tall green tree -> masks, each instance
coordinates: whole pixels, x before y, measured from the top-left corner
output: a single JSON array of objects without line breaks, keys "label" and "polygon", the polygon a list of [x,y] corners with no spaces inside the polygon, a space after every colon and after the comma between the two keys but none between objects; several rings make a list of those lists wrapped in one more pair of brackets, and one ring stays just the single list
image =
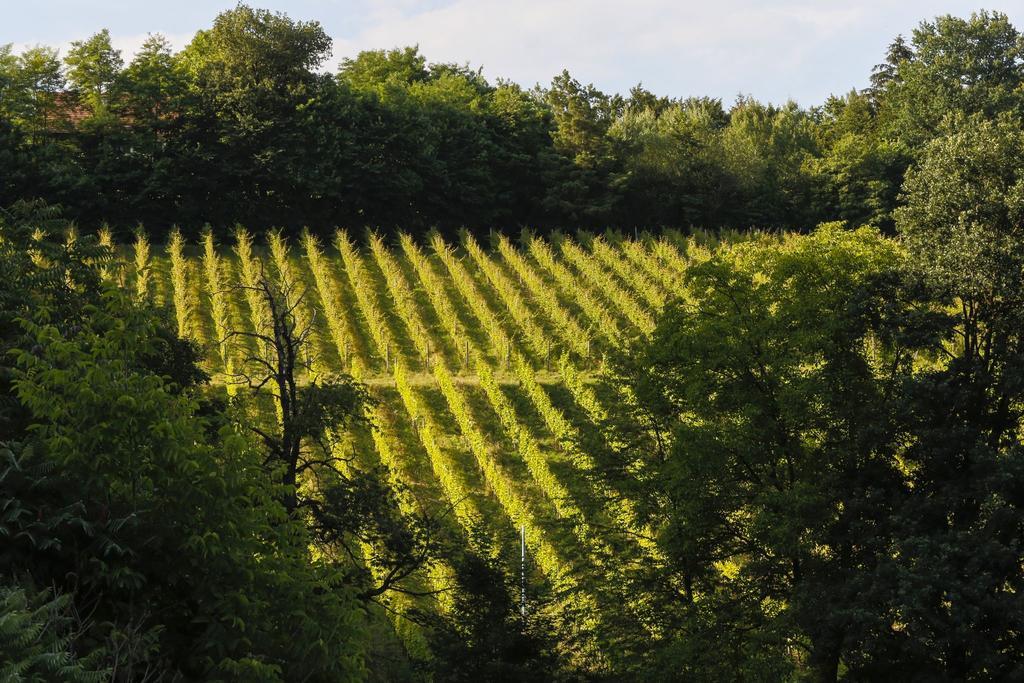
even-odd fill
[{"label": "tall green tree", "polygon": [[119,98],[118,107],[135,121],[154,129],[163,118],[180,113],[173,111],[177,97],[184,86],[183,75],[175,66],[174,56],[169,41],[159,33],[148,37],[119,76],[117,86]]},{"label": "tall green tree", "polygon": [[938,135],[941,121],[949,112],[960,112],[966,116],[977,112],[990,119],[1002,112],[1019,111],[1024,104],[1021,86],[1024,82],[1024,39],[1004,13],[981,11],[965,19],[947,15],[923,22],[913,32],[909,47],[895,42],[890,49],[885,76],[874,90],[878,99],[883,128],[889,138],[901,141],[919,151],[927,141]]},{"label": "tall green tree", "polygon": [[877,106],[870,92],[859,92],[855,90],[842,97],[830,97],[818,112],[819,119],[816,132],[820,154],[805,160],[805,168],[815,181],[818,205],[815,209],[821,215],[845,221],[852,225],[871,224],[892,232],[893,226],[892,212],[898,204],[899,189],[910,158],[906,146],[883,136],[878,121]]},{"label": "tall green tree", "polygon": [[892,42],[887,49],[885,60],[873,68],[870,80],[871,85],[867,93],[876,101],[890,84],[899,78],[899,68],[902,63],[913,59],[914,53],[901,33]]},{"label": "tall green tree", "polygon": [[1024,398],[1024,139],[1018,119],[1004,116],[992,123],[978,114],[971,117],[954,116],[945,122],[942,136],[929,143],[904,184],[906,204],[896,211],[897,226],[911,256],[912,271],[948,315],[939,363],[921,371],[906,402],[915,419],[912,444],[905,456],[914,494],[897,516],[901,527],[898,612],[904,644],[897,657],[917,664],[917,675],[939,680],[988,680],[1016,678],[1023,671],[1021,635],[1024,531],[1024,449],[1021,432]]},{"label": "tall green tree", "polygon": [[370,50],[361,52],[354,58],[344,58],[339,67],[338,78],[356,89],[379,90],[388,86],[407,86],[413,83],[427,80],[430,76],[427,66],[426,58],[419,51],[417,46],[387,50]]},{"label": "tall green tree", "polygon": [[607,132],[623,108],[622,97],[606,95],[592,84],[584,85],[564,70],[542,94],[550,110],[554,127],[550,134],[554,149],[565,160],[555,170],[549,182],[550,188],[544,200],[547,209],[573,223],[584,226],[595,225],[609,218],[618,201],[618,194],[610,190],[609,175],[616,165]]},{"label": "tall green tree", "polygon": [[741,98],[729,111],[729,124],[723,131],[723,163],[737,184],[741,199],[732,217],[732,224],[737,227],[775,227],[801,225],[809,227],[816,217],[811,210],[812,185],[805,171],[804,162],[817,152],[812,121],[808,114],[792,101],[782,106],[766,105],[748,98]]},{"label": "tall green tree", "polygon": [[904,262],[897,246],[867,228],[851,232],[832,224],[806,237],[788,237],[780,243],[766,238],[719,249],[708,261],[691,265],[685,277],[685,297],[664,312],[652,337],[638,342],[619,360],[609,385],[617,404],[603,441],[612,445],[601,461],[606,482],[634,501],[652,527],[677,579],[678,595],[665,598],[669,636],[654,667],[677,666],[696,679],[775,679],[790,671],[804,672],[814,680],[836,680],[843,659],[892,623],[875,588],[882,560],[893,550],[892,514],[905,488],[895,448],[899,433],[891,398],[912,368],[911,348],[895,341],[893,313],[902,300],[894,273]]},{"label": "tall green tree", "polygon": [[0,46],[0,114],[14,125],[25,128],[29,133],[40,134],[45,128],[47,118],[55,116],[56,95],[61,91],[66,82],[56,50],[40,46],[28,49],[17,55],[13,53],[10,45]]},{"label": "tall green tree", "polygon": [[120,51],[113,48],[108,29],[104,29],[85,40],[73,41],[64,62],[67,66],[67,74],[69,82],[78,93],[83,102],[92,110],[94,119],[100,120],[109,116],[110,96],[118,76],[123,66],[123,61]]},{"label": "tall green tree", "polygon": [[737,189],[722,163],[722,131],[727,124],[727,116],[718,100],[694,98],[678,103],[651,106],[649,98],[641,97],[642,109],[632,103],[609,129],[608,136],[615,145],[615,154],[622,159],[622,169],[613,176],[613,182],[624,194],[616,215],[618,224],[647,227],[656,225],[673,226],[699,226],[718,225],[728,221],[727,214]]},{"label": "tall green tree", "polygon": [[[187,76],[188,96],[184,108],[188,118],[177,141],[181,174],[196,181],[177,190],[181,202],[195,203],[197,198],[206,198],[207,220],[267,226],[275,222],[288,223],[301,216],[306,205],[300,198],[313,198],[309,180],[318,171],[311,143],[320,137],[321,129],[304,112],[315,106],[331,79],[315,71],[330,54],[331,40],[318,22],[295,21],[283,14],[254,9],[242,4],[217,16],[211,29],[198,32],[191,43],[176,57],[179,66]],[[238,206],[250,207],[245,215],[238,214]],[[216,214],[215,206],[224,207],[223,213]]]}]

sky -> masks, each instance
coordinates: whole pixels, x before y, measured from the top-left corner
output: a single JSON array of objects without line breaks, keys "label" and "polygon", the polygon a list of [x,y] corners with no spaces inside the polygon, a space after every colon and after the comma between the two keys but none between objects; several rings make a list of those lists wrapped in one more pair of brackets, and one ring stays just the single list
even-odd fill
[{"label": "sky", "polygon": [[[593,0],[251,0],[248,4],[285,13],[295,20],[318,20],[334,41],[334,55],[324,67],[334,71],[341,59],[365,50],[418,44],[429,61],[466,63],[483,69],[487,79],[505,78],[529,86],[548,83],[562,69],[608,93],[624,93],[639,82],[657,94],[678,97],[709,95],[731,103],[740,93],[778,104],[792,98],[804,106],[821,103],[830,95],[866,86],[872,67],[883,59],[887,46],[897,34],[909,35],[920,22],[946,13],[966,17],[984,6],[962,1],[852,0],[635,0],[608,2]],[[177,49],[187,44],[196,30],[209,27],[217,13],[236,4],[231,0],[0,0],[0,44],[13,43],[16,50],[37,43],[62,48],[103,28],[110,29],[115,46],[128,58],[150,33],[163,33]],[[1003,5],[985,8],[1006,13],[1018,28],[1024,31],[1024,2],[1003,0]]]}]

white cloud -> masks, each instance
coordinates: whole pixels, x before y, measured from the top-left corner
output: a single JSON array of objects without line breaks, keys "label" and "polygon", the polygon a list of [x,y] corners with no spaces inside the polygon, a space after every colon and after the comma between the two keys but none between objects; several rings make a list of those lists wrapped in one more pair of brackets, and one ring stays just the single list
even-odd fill
[{"label": "white cloud", "polygon": [[385,20],[368,22],[365,29],[346,39],[336,40],[335,62],[360,50],[418,44],[431,61],[465,61],[484,66],[488,76],[504,76],[528,84],[547,81],[564,67],[583,80],[619,91],[642,79],[652,86],[674,87],[699,86],[717,78],[723,82],[756,84],[765,70],[797,68],[811,48],[865,17],[864,8],[807,2],[770,6],[733,0],[714,3],[676,3],[659,0],[605,3],[582,0],[521,0],[515,4],[498,0],[456,0],[445,5],[423,10],[410,3],[382,3],[373,11]]},{"label": "white cloud", "polygon": [[438,3],[378,0],[371,3],[359,21],[360,29],[336,42],[334,63],[361,50],[417,44],[431,61],[453,61],[484,65],[486,75],[508,77],[525,84],[544,83],[565,67],[575,76],[610,91],[623,91],[640,80],[657,92],[675,95],[708,94],[729,98],[742,90],[777,102],[793,95],[808,104],[866,82],[871,66],[881,60],[885,47],[897,33],[908,33],[918,22],[943,13],[967,15],[975,8],[961,0],[905,0],[899,4],[884,0],[863,0],[857,4],[824,0],[794,0],[775,2],[756,0],[599,2],[592,0],[454,0]]},{"label": "white cloud", "polygon": [[[657,93],[679,96],[706,94],[730,99],[740,91],[777,102],[792,96],[805,104],[820,102],[830,93],[865,85],[872,66],[883,58],[886,46],[897,33],[907,34],[921,21],[946,12],[964,16],[976,9],[975,0],[861,0],[857,3],[826,0],[639,0],[607,2],[599,0],[276,0],[250,0],[251,4],[285,12],[297,20],[319,19],[335,40],[334,56],[324,67],[333,71],[341,59],[364,50],[419,44],[427,59],[482,65],[488,78],[507,77],[526,85],[545,83],[564,68],[605,90],[623,92],[640,80]],[[81,37],[103,25],[111,26],[115,44],[129,58],[150,32],[165,27],[176,49],[188,43],[195,30],[208,26],[217,12],[233,5],[232,0],[178,0],[172,5],[149,5],[121,0],[92,0],[88,10],[76,0],[38,0],[0,23],[0,32],[15,38],[50,37],[49,44],[67,48],[65,36]],[[1024,9],[1010,9],[1010,19],[1024,29]],[[39,19],[44,10],[53,18],[48,23]],[[59,3],[64,11],[50,11]]]}]

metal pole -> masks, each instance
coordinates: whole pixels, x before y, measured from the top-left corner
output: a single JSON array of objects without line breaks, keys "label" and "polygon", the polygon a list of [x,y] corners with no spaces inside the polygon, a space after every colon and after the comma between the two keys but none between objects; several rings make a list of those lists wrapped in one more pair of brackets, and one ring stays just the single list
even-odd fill
[{"label": "metal pole", "polygon": [[525,574],[526,570],[525,565],[525,557],[526,553],[525,540],[525,523],[521,527],[521,614],[525,619],[526,613],[526,578]]}]

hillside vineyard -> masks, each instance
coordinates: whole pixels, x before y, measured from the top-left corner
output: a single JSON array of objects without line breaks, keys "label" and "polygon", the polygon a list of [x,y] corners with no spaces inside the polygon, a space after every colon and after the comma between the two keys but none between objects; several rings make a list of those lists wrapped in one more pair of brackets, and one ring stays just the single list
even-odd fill
[{"label": "hillside vineyard", "polygon": [[[240,228],[232,244],[215,244],[209,233],[197,244],[187,244],[176,231],[163,251],[141,238],[127,248],[124,287],[174,311],[179,332],[205,349],[206,370],[230,396],[240,391],[236,371],[255,349],[251,338],[231,331],[268,332],[269,314],[253,285],[267,276],[294,300],[297,327],[312,330],[307,350],[312,374],[347,373],[366,384],[372,397],[371,426],[334,435],[354,468],[384,465],[405,506],[449,511],[449,531],[469,544],[480,542],[473,529],[484,529],[490,550],[520,565],[519,533],[525,534],[527,591],[553,595],[560,609],[574,609],[580,635],[624,605],[601,588],[600,574],[611,562],[658,563],[658,551],[646,530],[638,528],[630,500],[611,501],[587,473],[595,466],[580,439],[605,412],[590,379],[602,366],[606,352],[634,335],[647,334],[686,266],[687,243],[679,238],[632,240],[586,235],[549,241],[534,236],[517,242],[496,234],[487,248],[467,233],[455,244],[435,234],[423,245],[404,234],[391,242],[371,233],[362,244],[340,229],[329,245],[308,234],[291,242],[272,232],[262,245]],[[445,610],[450,598],[444,589],[451,569],[438,557],[418,579],[428,597],[393,596],[393,622],[411,652],[422,649],[422,633],[400,615],[410,607]],[[644,600],[634,592],[625,605],[630,618],[644,623]],[[274,419],[270,409],[250,419]],[[603,533],[610,528],[625,530],[625,534]]]}]

